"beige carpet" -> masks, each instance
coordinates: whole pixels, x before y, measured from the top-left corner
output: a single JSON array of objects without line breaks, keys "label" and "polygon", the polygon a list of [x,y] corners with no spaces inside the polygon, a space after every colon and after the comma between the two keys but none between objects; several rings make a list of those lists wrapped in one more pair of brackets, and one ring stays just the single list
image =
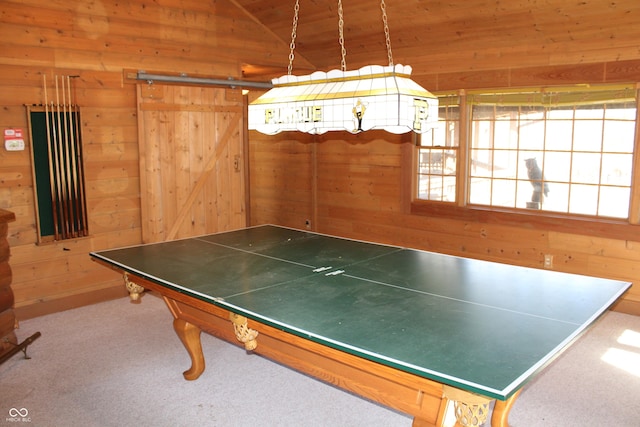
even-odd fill
[{"label": "beige carpet", "polygon": [[[205,334],[201,337],[208,368],[199,380],[192,382],[184,381],[181,374],[190,364],[187,354],[173,331],[171,315],[160,299],[148,294],[140,305],[131,304],[125,298],[22,322],[18,335],[21,340],[40,330],[42,336],[27,350],[31,360],[25,360],[20,353],[0,366],[0,426],[148,426],[152,427],[195,426],[237,427],[252,426],[411,426],[411,418],[303,375]],[[596,326],[530,383],[526,387],[511,413],[511,425],[519,427],[553,426],[632,427],[640,425],[640,317],[608,312]],[[10,415],[11,408],[29,411],[24,421]]]}]

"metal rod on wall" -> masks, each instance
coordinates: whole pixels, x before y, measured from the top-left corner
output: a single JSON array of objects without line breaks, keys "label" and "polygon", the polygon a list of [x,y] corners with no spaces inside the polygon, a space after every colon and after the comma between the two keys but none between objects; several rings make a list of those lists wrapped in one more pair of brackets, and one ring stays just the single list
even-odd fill
[{"label": "metal rod on wall", "polygon": [[248,87],[266,89],[271,89],[274,85],[270,82],[260,82],[229,79],[219,79],[203,78],[184,76],[176,76],[153,74],[149,74],[141,71],[136,74],[136,80],[181,83],[186,83],[206,85],[226,86],[231,87]]}]

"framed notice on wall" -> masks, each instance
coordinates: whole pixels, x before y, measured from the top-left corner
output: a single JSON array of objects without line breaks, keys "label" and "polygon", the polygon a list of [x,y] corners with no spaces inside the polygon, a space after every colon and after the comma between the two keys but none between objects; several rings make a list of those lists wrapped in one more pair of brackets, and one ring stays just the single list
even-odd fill
[{"label": "framed notice on wall", "polygon": [[19,151],[24,150],[25,146],[23,136],[23,130],[19,128],[9,128],[4,130],[4,143],[6,151]]}]

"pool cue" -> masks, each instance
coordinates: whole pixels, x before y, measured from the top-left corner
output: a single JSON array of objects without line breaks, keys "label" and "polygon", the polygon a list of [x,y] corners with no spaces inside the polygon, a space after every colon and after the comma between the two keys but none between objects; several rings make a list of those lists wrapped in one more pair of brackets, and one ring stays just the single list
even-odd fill
[{"label": "pool cue", "polygon": [[43,74],[43,83],[45,103],[45,115],[47,139],[47,150],[49,161],[49,172],[50,186],[54,232],[54,239],[58,240],[59,234],[57,212],[57,195],[55,181],[55,176],[53,168],[53,146],[51,138],[51,127],[48,104],[46,75]]}]

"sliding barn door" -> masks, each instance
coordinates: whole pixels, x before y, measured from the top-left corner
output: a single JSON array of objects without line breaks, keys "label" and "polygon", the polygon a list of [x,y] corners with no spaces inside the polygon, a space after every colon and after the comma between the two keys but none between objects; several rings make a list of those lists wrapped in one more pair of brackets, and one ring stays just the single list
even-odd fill
[{"label": "sliding barn door", "polygon": [[244,127],[244,108],[240,90],[206,87],[191,87],[151,84],[140,84],[137,89],[142,223],[142,238],[145,243],[171,240],[244,227],[246,223],[246,195]]}]

